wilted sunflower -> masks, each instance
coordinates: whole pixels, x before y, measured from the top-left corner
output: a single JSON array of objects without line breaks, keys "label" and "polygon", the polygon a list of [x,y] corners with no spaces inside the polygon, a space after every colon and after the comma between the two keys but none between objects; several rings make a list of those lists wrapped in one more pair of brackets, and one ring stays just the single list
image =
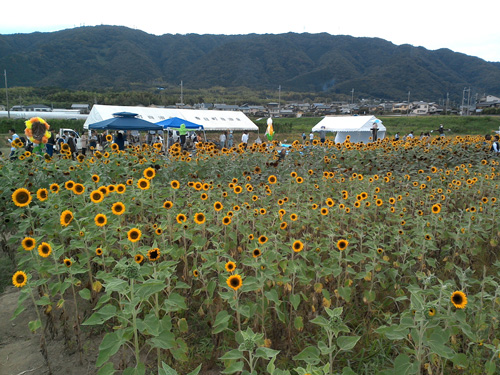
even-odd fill
[{"label": "wilted sunflower", "polygon": [[303,250],[304,246],[304,244],[299,240],[293,241],[292,248],[294,252],[299,252]]},{"label": "wilted sunflower", "polygon": [[22,241],[22,246],[26,251],[30,251],[34,249],[36,245],[36,240],[33,238],[29,237],[25,237]]},{"label": "wilted sunflower", "polygon": [[140,178],[137,183],[137,186],[142,190],[146,190],[150,188],[150,181],[148,179],[144,178]]},{"label": "wilted sunflower", "polygon": [[72,265],[72,261],[70,259],[66,258],[66,260],[65,258],[63,262],[66,266],[67,267],[71,267]]},{"label": "wilted sunflower", "polygon": [[125,205],[121,202],[117,202],[113,204],[111,208],[113,214],[118,215],[122,215],[125,211]]},{"label": "wilted sunflower", "polygon": [[205,223],[206,219],[204,214],[202,213],[196,213],[194,217],[194,220],[196,224],[201,224]]},{"label": "wilted sunflower", "polygon": [[14,286],[20,288],[26,285],[27,281],[27,276],[25,272],[21,271],[18,271],[13,275],[12,280]]},{"label": "wilted sunflower", "polygon": [[231,275],[227,280],[227,285],[231,288],[236,291],[242,286],[242,279],[240,275]]},{"label": "wilted sunflower", "polygon": [[347,247],[349,243],[347,240],[343,239],[342,239],[338,241],[337,242],[337,247],[340,251],[344,251]]},{"label": "wilted sunflower", "polygon": [[258,240],[259,244],[265,244],[268,240],[268,238],[264,235],[260,235],[262,236],[259,236]]},{"label": "wilted sunflower", "polygon": [[465,294],[461,291],[456,291],[452,293],[451,297],[451,301],[456,308],[463,309],[466,307],[467,303],[467,298]]},{"label": "wilted sunflower", "polygon": [[159,248],[153,248],[148,251],[147,255],[150,261],[157,261],[160,257],[161,253]]},{"label": "wilted sunflower", "polygon": [[252,255],[255,258],[257,258],[261,256],[261,254],[262,254],[260,249],[257,248],[253,250]]},{"label": "wilted sunflower", "polygon": [[132,228],[127,232],[127,236],[128,240],[132,242],[136,242],[140,240],[142,233],[138,228]]},{"label": "wilted sunflower", "polygon": [[96,225],[100,227],[102,227],[106,225],[107,223],[107,219],[106,215],[102,214],[97,214],[94,219]]},{"label": "wilted sunflower", "polygon": [[27,189],[23,188],[17,188],[12,195],[12,199],[15,205],[19,207],[23,207],[29,205],[32,200],[32,198],[31,194]]},{"label": "wilted sunflower", "polygon": [[44,188],[41,188],[37,190],[37,194],[36,194],[39,201],[45,201],[48,197],[48,190]]},{"label": "wilted sunflower", "polygon": [[67,227],[70,224],[74,217],[72,212],[69,210],[65,210],[61,213],[60,218],[60,223],[63,227]]},{"label": "wilted sunflower", "polygon": [[134,260],[137,264],[141,264],[143,262],[144,258],[144,256],[140,254],[137,254],[134,256]]},{"label": "wilted sunflower", "polygon": [[234,262],[230,261],[229,261],[225,264],[225,268],[227,272],[233,272],[236,268],[236,264]]},{"label": "wilted sunflower", "polygon": [[51,245],[45,242],[42,242],[38,247],[38,252],[41,257],[46,258],[51,254],[52,250]]}]

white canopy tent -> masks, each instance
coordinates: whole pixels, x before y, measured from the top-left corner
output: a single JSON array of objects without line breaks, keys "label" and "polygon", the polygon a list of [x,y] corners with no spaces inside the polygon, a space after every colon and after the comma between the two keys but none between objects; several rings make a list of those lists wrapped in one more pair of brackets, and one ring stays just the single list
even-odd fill
[{"label": "white canopy tent", "polygon": [[205,131],[223,131],[227,130],[238,131],[242,131],[246,130],[253,131],[258,131],[258,127],[242,112],[238,111],[203,110],[185,109],[121,106],[94,105],[84,125],[84,129],[88,129],[88,125],[101,121],[112,118],[114,113],[123,112],[127,112],[136,113],[138,118],[155,123],[174,117],[178,117],[185,120],[198,124],[203,125]]},{"label": "white canopy tent", "polygon": [[382,121],[373,116],[327,116],[311,129],[313,132],[317,132],[321,131],[323,126],[325,131],[336,132],[335,143],[341,143],[345,141],[347,136],[350,135],[350,142],[355,143],[361,142],[366,143],[373,142],[370,138],[372,135],[372,126],[376,123],[378,128],[377,137],[379,139],[384,139],[386,132],[386,128],[382,123]]}]

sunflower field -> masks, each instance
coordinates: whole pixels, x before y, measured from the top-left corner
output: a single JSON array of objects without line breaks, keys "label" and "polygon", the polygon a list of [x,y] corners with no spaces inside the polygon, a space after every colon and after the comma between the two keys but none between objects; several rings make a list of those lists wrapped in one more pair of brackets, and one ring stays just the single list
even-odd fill
[{"label": "sunflower field", "polygon": [[[124,151],[114,149],[72,159],[67,153],[50,158],[18,150],[18,160],[1,162],[0,193],[3,217],[0,223],[10,256],[18,266],[12,273],[12,284],[21,289],[16,317],[31,299],[39,318],[26,324],[46,342],[53,336],[64,337],[67,346],[85,356],[85,342],[99,336],[100,344],[94,372],[100,375],[117,374],[201,374],[208,369],[218,368],[222,374],[320,375],[345,374],[496,374],[500,365],[500,263],[498,259],[500,227],[498,159],[480,136],[435,138],[427,142],[380,140],[371,144],[300,143],[296,140],[286,154],[274,143],[218,150],[212,144],[200,144],[191,155],[174,145],[167,156],[160,153],[160,147],[131,147]],[[44,356],[50,369],[50,356]]]}]

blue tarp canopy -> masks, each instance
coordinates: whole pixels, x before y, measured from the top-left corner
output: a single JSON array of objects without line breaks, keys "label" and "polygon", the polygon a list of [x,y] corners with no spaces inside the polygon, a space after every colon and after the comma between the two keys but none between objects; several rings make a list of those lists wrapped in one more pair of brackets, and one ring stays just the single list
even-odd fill
[{"label": "blue tarp canopy", "polygon": [[187,130],[200,130],[204,129],[203,125],[196,124],[178,117],[173,117],[156,123],[157,125],[161,125],[164,128],[176,128],[174,129],[180,128],[181,124],[185,124]]},{"label": "blue tarp canopy", "polygon": [[153,123],[136,117],[138,114],[127,112],[121,112],[117,113],[114,113],[112,118],[91,124],[87,127],[90,129],[99,129],[130,130],[135,130],[142,131],[151,130],[163,130],[162,126]]}]

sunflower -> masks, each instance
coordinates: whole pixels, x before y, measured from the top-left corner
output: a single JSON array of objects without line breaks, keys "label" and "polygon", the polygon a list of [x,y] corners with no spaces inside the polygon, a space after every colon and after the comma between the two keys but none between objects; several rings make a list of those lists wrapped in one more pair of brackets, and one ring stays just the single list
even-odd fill
[{"label": "sunflower", "polygon": [[60,218],[60,223],[63,227],[67,227],[70,224],[74,217],[72,212],[69,210],[65,210],[61,213]]},{"label": "sunflower", "polygon": [[122,215],[125,211],[125,205],[121,202],[117,202],[113,204],[111,208],[113,214],[118,215]]},{"label": "sunflower", "polygon": [[441,205],[437,203],[432,206],[432,213],[436,214],[440,213],[441,209]]},{"label": "sunflower", "polygon": [[98,183],[100,180],[100,176],[96,174],[93,174],[91,178],[94,183]]},{"label": "sunflower", "polygon": [[271,184],[275,184],[277,181],[277,177],[274,175],[270,175],[268,178],[268,182]]},{"label": "sunflower", "polygon": [[107,142],[112,142],[113,138],[114,137],[110,134],[107,134],[105,138]]},{"label": "sunflower", "polygon": [[161,235],[163,232],[162,228],[156,228],[155,232],[157,236],[158,235]]},{"label": "sunflower", "polygon": [[206,219],[204,214],[202,213],[196,213],[194,217],[194,220],[196,224],[201,224],[205,223]]},{"label": "sunflower", "polygon": [[146,190],[150,188],[150,181],[148,179],[144,178],[140,178],[137,183],[137,186],[142,190]]},{"label": "sunflower", "polygon": [[343,239],[342,239],[337,242],[337,247],[340,251],[344,251],[347,247],[349,243],[347,240]]},{"label": "sunflower", "polygon": [[126,185],[124,184],[119,184],[117,185],[116,186],[116,191],[118,194],[122,194],[125,193],[126,189]]},{"label": "sunflower", "polygon": [[93,203],[97,203],[101,202],[104,198],[104,194],[99,190],[95,190],[90,193],[90,198]]},{"label": "sunflower", "polygon": [[107,219],[106,215],[102,214],[97,214],[94,219],[95,223],[98,227],[102,227],[106,225],[107,223]]},{"label": "sunflower", "polygon": [[260,235],[262,236],[259,236],[258,240],[259,244],[265,244],[268,240],[268,238],[264,235]]},{"label": "sunflower", "polygon": [[461,291],[457,291],[453,292],[450,299],[451,299],[451,301],[456,308],[463,309],[466,307],[467,303],[467,299],[466,294]]},{"label": "sunflower", "polygon": [[208,199],[208,195],[206,193],[202,193],[200,197],[202,201],[203,200],[207,200]]},{"label": "sunflower", "polygon": [[225,225],[229,225],[231,222],[231,218],[228,216],[224,216],[222,220],[222,223]]},{"label": "sunflower", "polygon": [[137,264],[141,264],[143,262],[144,258],[144,256],[140,254],[137,254],[134,256],[134,260]]},{"label": "sunflower", "polygon": [[299,252],[303,250],[304,246],[304,244],[299,240],[293,241],[292,248],[294,252]]},{"label": "sunflower", "polygon": [[172,180],[170,184],[173,189],[179,189],[180,185],[179,181],[175,180]]},{"label": "sunflower", "polygon": [[29,205],[32,200],[32,198],[31,194],[27,189],[23,188],[17,188],[12,195],[12,199],[15,205],[19,207],[23,207]]},{"label": "sunflower", "polygon": [[161,253],[159,248],[153,248],[148,251],[147,255],[150,261],[157,261],[160,257]]},{"label": "sunflower", "polygon": [[103,252],[103,249],[99,247],[97,248],[96,248],[95,252],[97,256],[102,256]]},{"label": "sunflower", "polygon": [[14,286],[20,288],[26,285],[27,281],[27,276],[25,272],[21,271],[18,271],[13,275],[12,280]]},{"label": "sunflower", "polygon": [[231,288],[236,291],[242,286],[242,279],[240,275],[232,275],[228,278],[227,279],[227,285]]},{"label": "sunflower", "polygon": [[335,201],[331,198],[327,198],[325,202],[328,207],[333,207],[335,205]]},{"label": "sunflower", "polygon": [[136,242],[140,240],[142,233],[138,228],[132,228],[127,232],[127,236],[128,240],[132,242]]},{"label": "sunflower", "polygon": [[223,209],[223,206],[221,202],[217,201],[216,201],[213,206],[215,211],[219,212],[220,211]]},{"label": "sunflower", "polygon": [[260,249],[257,248],[253,250],[252,255],[255,259],[256,258],[260,257],[262,253]]},{"label": "sunflower", "polygon": [[187,219],[186,215],[182,214],[178,214],[176,217],[176,221],[180,224],[185,223]]},{"label": "sunflower", "polygon": [[22,246],[26,251],[30,251],[34,249],[36,245],[36,240],[33,238],[29,237],[25,237],[22,241]]},{"label": "sunflower", "polygon": [[253,234],[249,234],[248,237],[248,238],[250,241],[254,239],[254,235]]},{"label": "sunflower", "polygon": [[324,207],[322,207],[320,213],[321,211],[321,215],[326,216],[329,212],[328,208]]},{"label": "sunflower", "polygon": [[66,258],[63,262],[68,268],[72,266],[72,261],[70,259]]},{"label": "sunflower", "polygon": [[58,193],[60,189],[60,186],[56,183],[54,183],[50,185],[49,188],[52,193]]},{"label": "sunflower", "polygon": [[385,251],[381,248],[377,248],[377,253],[379,254],[381,254]]},{"label": "sunflower", "polygon": [[51,245],[45,242],[42,242],[38,247],[38,252],[40,256],[46,258],[51,254],[52,250]]},{"label": "sunflower", "polygon": [[236,264],[234,262],[230,261],[229,261],[225,264],[225,268],[227,272],[233,272],[236,268]]},{"label": "sunflower", "polygon": [[71,180],[67,180],[69,181],[66,181],[65,185],[64,185],[67,190],[73,190],[75,183],[75,182]]},{"label": "sunflower", "polygon": [[283,230],[287,228],[287,222],[281,222],[280,226],[280,230],[281,229]]},{"label": "sunflower", "polygon": [[48,190],[44,188],[39,188],[41,189],[38,189],[36,194],[39,201],[45,201],[48,197]]},{"label": "sunflower", "polygon": [[434,308],[429,308],[428,313],[429,316],[431,317],[435,316],[436,312],[436,309]]},{"label": "sunflower", "polygon": [[292,221],[296,221],[298,219],[298,215],[294,213],[293,212],[290,216],[290,220]]},{"label": "sunflower", "polygon": [[197,278],[198,276],[199,278],[199,272],[196,268],[194,271],[193,269],[193,276]]}]

